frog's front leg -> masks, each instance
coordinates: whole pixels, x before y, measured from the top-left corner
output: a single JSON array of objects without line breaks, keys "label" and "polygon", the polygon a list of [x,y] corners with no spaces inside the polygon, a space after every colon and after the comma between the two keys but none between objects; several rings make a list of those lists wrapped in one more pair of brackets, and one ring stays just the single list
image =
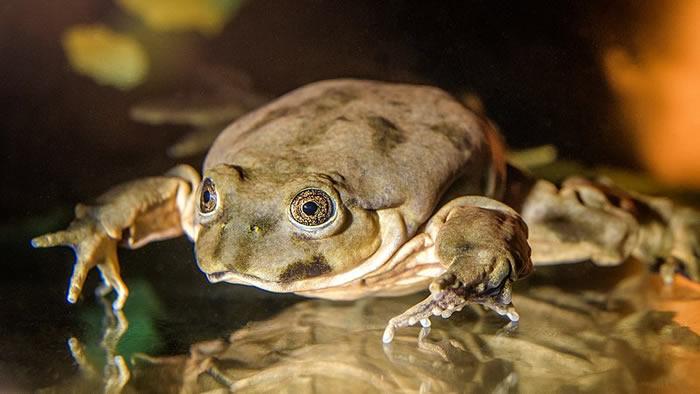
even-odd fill
[{"label": "frog's front leg", "polygon": [[520,319],[511,302],[512,282],[531,273],[530,248],[527,242],[528,230],[520,215],[506,205],[486,197],[470,196],[455,199],[439,210],[426,226],[426,231],[435,242],[433,251],[440,263],[446,267],[446,272],[430,284],[430,297],[390,321],[382,337],[385,344],[392,341],[396,328],[409,326],[419,322],[425,327],[430,325],[430,317],[434,315],[449,318],[454,311],[460,311],[468,302],[481,304],[514,321]]},{"label": "frog's front leg", "polygon": [[121,277],[117,254],[117,244],[134,249],[152,241],[175,237],[184,233],[193,238],[194,192],[200,180],[199,174],[190,166],[182,165],[174,168],[163,176],[140,179],[114,187],[97,199],[94,204],[87,205],[77,204],[75,211],[75,218],[66,230],[43,235],[33,239],[31,244],[35,247],[70,246],[76,254],[76,260],[70,282],[67,298],[69,302],[75,303],[80,295],[87,273],[96,266],[101,272],[103,284],[98,291],[104,295],[111,289],[115,290],[117,297],[113,304],[113,309],[122,309],[128,295],[128,290]]}]

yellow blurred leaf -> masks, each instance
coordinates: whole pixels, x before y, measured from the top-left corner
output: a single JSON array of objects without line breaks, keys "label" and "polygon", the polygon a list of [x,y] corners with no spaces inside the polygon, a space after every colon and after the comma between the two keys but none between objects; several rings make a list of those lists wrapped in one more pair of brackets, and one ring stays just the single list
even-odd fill
[{"label": "yellow blurred leaf", "polygon": [[63,48],[74,71],[90,77],[100,84],[113,86],[124,90],[132,88],[141,83],[145,78],[148,72],[148,58],[146,52],[139,42],[126,35],[115,32],[103,25],[97,24],[93,25],[75,25],[64,32],[62,39]]},{"label": "yellow blurred leaf", "polygon": [[139,16],[147,26],[156,31],[196,31],[209,36],[219,33],[231,16],[241,5],[243,0],[117,0],[117,4],[126,12]]}]

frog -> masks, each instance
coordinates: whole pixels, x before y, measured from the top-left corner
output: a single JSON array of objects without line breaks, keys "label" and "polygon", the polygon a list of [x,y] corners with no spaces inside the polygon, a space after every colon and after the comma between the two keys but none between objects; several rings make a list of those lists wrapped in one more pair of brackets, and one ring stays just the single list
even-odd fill
[{"label": "frog", "polygon": [[121,309],[130,293],[120,274],[117,247],[136,249],[151,242],[186,235],[194,244],[195,262],[209,281],[246,285],[277,293],[293,293],[307,297],[349,301],[369,297],[393,297],[428,290],[428,297],[388,321],[381,341],[391,343],[398,329],[418,324],[429,328],[432,318],[448,318],[468,305],[480,305],[515,323],[521,318],[512,302],[513,284],[531,274],[536,266],[588,261],[601,266],[614,266],[634,257],[659,271],[668,284],[679,271],[694,280],[700,279],[700,214],[666,199],[623,190],[606,179],[568,178],[558,184],[535,178],[507,161],[506,144],[495,123],[436,86],[353,79],[336,79],[316,82],[298,88],[242,116],[221,131],[205,157],[201,174],[189,165],[178,165],[161,176],[145,177],[113,187],[90,204],[77,204],[74,219],[66,229],[33,238],[33,247],[72,246],[76,257],[66,300],[76,303],[88,272],[97,267],[102,279],[97,294],[117,293],[112,308]]}]

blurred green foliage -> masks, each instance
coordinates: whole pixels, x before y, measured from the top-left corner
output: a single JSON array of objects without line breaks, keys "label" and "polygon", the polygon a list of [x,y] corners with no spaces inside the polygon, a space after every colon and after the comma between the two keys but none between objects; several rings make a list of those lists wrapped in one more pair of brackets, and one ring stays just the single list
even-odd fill
[{"label": "blurred green foliage", "polygon": [[90,77],[100,84],[112,86],[124,90],[130,89],[141,83],[148,74],[149,60],[146,51],[140,43],[129,35],[116,32],[103,24],[93,24],[91,25],[79,25],[73,26],[64,32],[62,39],[63,47],[72,68],[76,72]]}]

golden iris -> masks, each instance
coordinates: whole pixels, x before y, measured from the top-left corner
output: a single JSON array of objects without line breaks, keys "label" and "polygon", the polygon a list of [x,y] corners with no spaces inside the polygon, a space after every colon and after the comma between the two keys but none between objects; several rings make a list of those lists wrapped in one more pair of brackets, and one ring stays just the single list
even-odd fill
[{"label": "golden iris", "polygon": [[315,189],[305,189],[297,194],[292,200],[290,209],[290,213],[293,220],[299,224],[306,226],[313,227],[320,226],[326,223],[333,217],[334,211],[333,201],[327,193],[321,190]]}]

